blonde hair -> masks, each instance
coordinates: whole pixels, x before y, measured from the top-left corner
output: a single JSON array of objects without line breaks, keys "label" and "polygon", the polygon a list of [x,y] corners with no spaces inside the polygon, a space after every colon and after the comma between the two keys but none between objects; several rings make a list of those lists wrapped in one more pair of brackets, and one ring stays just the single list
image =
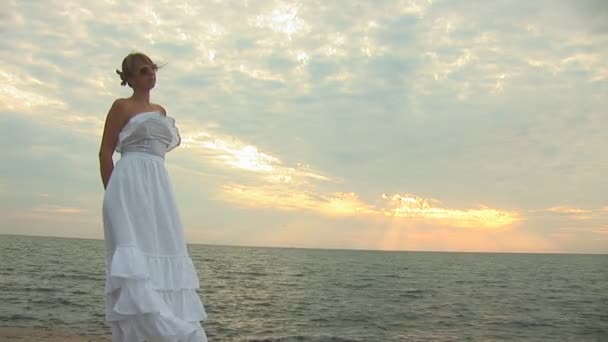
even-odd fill
[{"label": "blonde hair", "polygon": [[132,52],[123,59],[122,64],[121,70],[116,69],[116,72],[119,76],[121,80],[121,85],[124,86],[128,84],[130,88],[132,85],[128,81],[129,77],[131,77],[136,70],[134,70],[135,65],[137,61],[142,61],[147,64],[153,64],[153,61],[146,55],[140,52]]}]

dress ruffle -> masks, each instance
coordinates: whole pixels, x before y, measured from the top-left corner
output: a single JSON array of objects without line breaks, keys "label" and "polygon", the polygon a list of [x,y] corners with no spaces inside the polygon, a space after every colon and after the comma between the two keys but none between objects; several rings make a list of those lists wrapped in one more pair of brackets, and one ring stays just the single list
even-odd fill
[{"label": "dress ruffle", "polygon": [[112,277],[107,277],[105,286],[106,294],[121,286],[121,278],[142,279],[149,279],[153,289],[158,290],[193,289],[197,289],[200,285],[198,276],[191,259],[188,255],[162,255],[146,254],[133,245],[118,246],[112,254],[107,256],[108,273]]},{"label": "dress ruffle", "polygon": [[122,336],[121,341],[145,342],[160,341],[158,342],[206,341],[205,334],[199,322],[208,318],[204,307],[196,290],[199,286],[199,281],[191,259],[188,255],[173,255],[161,256],[145,254],[134,245],[120,246],[106,259],[106,321],[114,324],[112,329],[119,329],[115,336]]},{"label": "dress ruffle", "polygon": [[172,134],[172,139],[168,146],[167,147],[167,152],[168,152],[180,145],[181,141],[181,137],[175,123],[175,119],[167,116],[168,117],[164,117],[168,122],[168,127]]},{"label": "dress ruffle", "polygon": [[139,123],[149,119],[154,120],[158,120],[166,126],[171,133],[171,139],[167,146],[166,152],[169,152],[181,144],[181,137],[175,123],[175,119],[171,117],[162,114],[156,111],[149,112],[145,112],[137,114],[130,118],[119,133],[117,144],[115,150],[121,154],[123,147],[123,143],[136,129]]}]

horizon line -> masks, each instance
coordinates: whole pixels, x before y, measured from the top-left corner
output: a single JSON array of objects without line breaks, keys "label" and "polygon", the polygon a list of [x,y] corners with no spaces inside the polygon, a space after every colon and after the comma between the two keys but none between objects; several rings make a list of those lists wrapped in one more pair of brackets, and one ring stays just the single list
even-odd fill
[{"label": "horizon line", "polygon": [[[469,251],[465,250],[390,250],[374,249],[352,248],[313,247],[281,246],[266,246],[244,245],[215,244],[207,243],[194,243],[185,241],[187,245],[213,246],[220,247],[264,248],[277,249],[298,249],[319,250],[342,251],[376,252],[403,253],[441,253],[496,254],[532,254],[555,255],[593,255],[604,256],[608,255],[608,252],[604,253],[594,252],[545,252],[541,251],[537,252],[526,251],[528,252],[516,251],[477,251],[473,250]],[[58,238],[73,239],[94,240],[105,241],[105,238],[94,238],[52,235],[20,234],[4,233],[0,233],[0,236],[4,235],[11,236],[39,237]]]}]

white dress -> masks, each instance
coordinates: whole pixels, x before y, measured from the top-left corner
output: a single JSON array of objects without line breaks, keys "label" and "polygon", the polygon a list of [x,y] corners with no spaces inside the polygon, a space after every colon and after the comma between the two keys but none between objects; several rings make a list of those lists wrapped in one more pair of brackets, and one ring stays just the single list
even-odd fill
[{"label": "white dress", "polygon": [[196,291],[199,287],[199,279],[188,252],[176,203],[174,191],[164,161],[165,153],[177,147],[181,141],[174,119],[157,112],[144,112],[136,115],[130,119],[120,132],[116,149],[121,155],[113,170],[105,191],[103,202],[103,219],[106,247],[105,318],[112,331],[112,342],[204,342],[208,339],[199,321],[207,319],[204,307]]}]

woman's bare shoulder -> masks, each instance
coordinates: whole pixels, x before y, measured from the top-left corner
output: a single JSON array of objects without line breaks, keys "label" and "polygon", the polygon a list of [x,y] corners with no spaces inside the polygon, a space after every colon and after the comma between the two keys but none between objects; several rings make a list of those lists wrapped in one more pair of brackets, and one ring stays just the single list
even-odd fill
[{"label": "woman's bare shoulder", "polygon": [[154,105],[161,114],[165,116],[167,115],[167,113],[164,107],[158,104],[154,104]]},{"label": "woman's bare shoulder", "polygon": [[130,108],[129,101],[123,98],[118,98],[113,101],[111,108],[108,113],[108,118],[113,118],[111,119],[117,120],[124,123],[128,118]]},{"label": "woman's bare shoulder", "polygon": [[129,100],[124,98],[116,98],[112,104],[111,111],[116,112],[121,112],[123,113],[128,109],[129,105]]}]

